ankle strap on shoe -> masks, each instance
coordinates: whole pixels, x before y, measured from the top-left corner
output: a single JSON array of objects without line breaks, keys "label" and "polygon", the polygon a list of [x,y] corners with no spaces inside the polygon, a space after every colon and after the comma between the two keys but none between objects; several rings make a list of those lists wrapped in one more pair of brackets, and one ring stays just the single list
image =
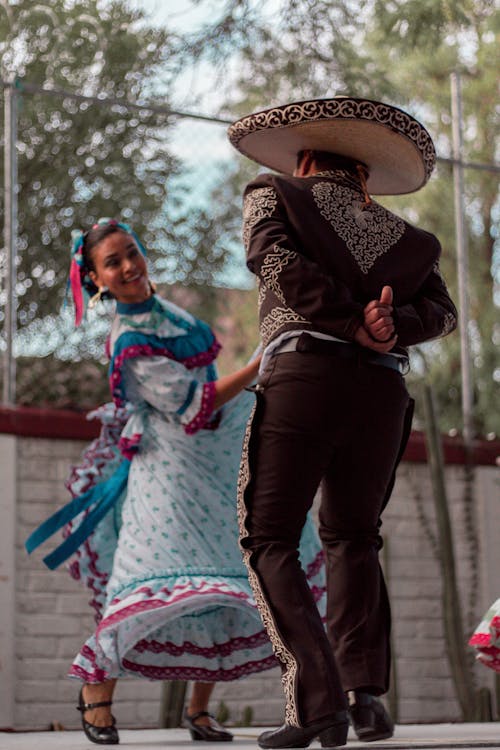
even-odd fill
[{"label": "ankle strap on shoe", "polygon": [[187,710],[185,713],[185,717],[191,721],[195,721],[197,719],[201,717],[208,717],[215,718],[212,714],[207,711],[200,711],[193,714],[188,714]]},{"label": "ankle strap on shoe", "polygon": [[112,705],[112,701],[102,701],[104,702],[90,703],[82,703],[77,706],[77,710],[84,712],[97,708],[102,707],[107,707]]}]

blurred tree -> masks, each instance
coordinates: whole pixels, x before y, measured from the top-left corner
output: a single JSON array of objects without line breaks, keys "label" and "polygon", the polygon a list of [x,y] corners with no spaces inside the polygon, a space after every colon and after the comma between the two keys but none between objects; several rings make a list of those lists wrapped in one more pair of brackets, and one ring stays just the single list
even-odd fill
[{"label": "blurred tree", "polygon": [[[495,14],[495,0],[399,0],[327,0],[321,3],[293,0],[253,2],[249,0],[229,0],[219,5],[220,15],[193,34],[185,37],[181,54],[199,63],[208,58],[221,66],[221,87],[226,83],[226,101],[222,111],[242,114],[289,101],[347,93],[386,100],[403,107],[422,119],[432,134],[440,154],[451,157],[450,72],[457,70],[462,72],[464,109],[464,161],[494,163],[497,153],[498,112],[495,101],[499,62],[498,51],[499,14]],[[468,169],[465,175],[468,238],[470,258],[471,337],[473,346],[476,426],[478,433],[500,432],[500,414],[490,406],[497,398],[500,379],[498,305],[499,262],[498,239],[499,194],[497,173]],[[381,202],[439,236],[443,246],[441,267],[456,300],[456,272],[453,188],[450,164],[440,163],[430,184],[417,195],[381,198]],[[461,428],[459,339],[457,334],[427,345],[432,362],[430,374],[442,411],[442,428]],[[236,82],[226,76],[227,63],[236,48],[238,56]],[[233,207],[227,222],[233,223]],[[231,186],[241,182],[233,176]]]},{"label": "blurred tree", "polygon": [[[375,22],[367,35],[366,46],[375,54],[400,92],[400,100],[422,116],[443,156],[451,156],[450,73],[460,70],[462,80],[464,153],[464,161],[493,165],[497,159],[498,111],[496,107],[496,91],[499,65],[498,42],[500,19],[492,0],[465,0],[453,3],[443,0],[429,0],[425,3],[412,0],[396,3],[375,2]],[[500,414],[490,407],[499,397],[500,367],[498,351],[500,336],[498,309],[498,286],[500,279],[498,220],[500,212],[498,173],[468,168],[465,173],[466,228],[469,257],[470,332],[474,371],[476,429],[480,433],[500,433]],[[436,234],[443,244],[442,270],[456,299],[455,235],[453,191],[451,167],[443,162],[427,188],[411,198],[401,197],[384,202]],[[461,428],[459,337],[455,335],[425,347],[430,364],[429,373],[440,406],[442,426],[448,429]]]},{"label": "blurred tree", "polygon": [[71,361],[64,361],[50,354],[42,357],[19,357],[17,361],[17,404],[25,406],[37,406],[80,411],[87,411],[110,400],[106,365],[101,362],[90,359],[85,359],[77,365]]},{"label": "blurred tree", "polygon": [[161,72],[169,47],[169,33],[142,25],[142,13],[129,11],[122,1],[104,6],[96,0],[77,0],[68,4],[59,0],[37,4],[29,0],[22,0],[16,4],[4,5],[0,18],[0,49],[3,78],[18,77],[20,93],[18,140],[19,204],[18,281],[18,318],[20,326],[59,309],[63,297],[69,261],[69,243],[71,227],[89,227],[99,216],[119,216],[135,225],[147,245],[160,246],[163,232],[151,225],[165,201],[168,177],[176,165],[165,147],[168,119],[146,111],[129,112],[118,106],[100,106],[66,97],[23,93],[23,81],[49,88],[58,88],[86,95],[138,101],[161,89]]},{"label": "blurred tree", "polygon": [[[208,289],[225,262],[227,250],[214,240],[215,230],[209,213],[193,206],[189,183],[177,180],[183,165],[168,149],[177,118],[146,110],[128,110],[119,103],[157,101],[167,106],[170,85],[169,62],[173,47],[170,31],[152,27],[141,10],[131,10],[125,0],[103,3],[98,0],[46,1],[21,0],[0,5],[0,61],[3,80],[17,80],[19,108],[18,137],[18,252],[17,285],[19,334],[16,347],[23,353],[27,347],[42,356],[54,353],[66,359],[100,358],[107,326],[90,324],[84,332],[73,333],[69,315],[59,315],[68,276],[70,235],[72,227],[89,228],[99,216],[114,216],[131,223],[147,248],[153,269],[159,257],[162,278],[196,281]],[[19,398],[29,402],[31,388],[41,397],[37,369],[20,364]],[[32,86],[72,92],[91,97],[114,99],[115,104],[99,104],[62,95],[47,95],[34,91]],[[0,261],[0,327],[4,317],[5,293],[2,282],[4,267]],[[58,364],[45,359],[46,373]],[[3,151],[0,155],[0,176],[3,180]]]}]

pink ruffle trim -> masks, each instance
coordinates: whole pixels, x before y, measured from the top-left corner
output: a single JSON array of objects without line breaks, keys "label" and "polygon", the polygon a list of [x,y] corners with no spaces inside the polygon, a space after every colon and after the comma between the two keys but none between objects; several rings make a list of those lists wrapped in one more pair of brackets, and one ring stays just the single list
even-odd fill
[{"label": "pink ruffle trim", "polygon": [[[123,660],[123,668],[138,675],[151,679],[162,680],[177,680],[216,682],[231,681],[262,671],[275,667],[278,663],[275,656],[271,655],[263,659],[249,662],[226,670],[221,668],[214,670],[191,666],[159,667],[139,664],[128,660]],[[103,670],[96,668],[91,672],[79,666],[73,666],[69,672],[69,676],[78,678],[88,683],[100,683],[108,678],[108,674]]]},{"label": "pink ruffle trim", "polygon": [[200,409],[194,418],[186,425],[184,427],[186,434],[191,435],[206,426],[213,412],[216,394],[216,387],[214,382],[208,382],[203,385],[202,395]]},{"label": "pink ruffle trim", "polygon": [[313,561],[307,566],[306,573],[306,578],[311,579],[317,575],[321,570],[325,562],[325,558],[323,550],[320,550],[317,554]]},{"label": "pink ruffle trim", "polygon": [[136,433],[129,437],[121,437],[118,443],[119,450],[126,459],[131,460],[138,451],[142,436],[140,433]]},{"label": "pink ruffle trim", "polygon": [[125,402],[120,392],[120,388],[122,379],[121,371],[123,364],[126,360],[144,356],[163,356],[181,362],[186,368],[191,369],[199,367],[207,366],[213,362],[221,348],[221,344],[215,338],[212,344],[207,351],[178,360],[168,348],[156,348],[148,344],[137,345],[133,345],[124,349],[122,353],[115,358],[113,371],[110,376],[110,386],[114,401],[118,406],[122,406]]},{"label": "pink ruffle trim", "polygon": [[[164,588],[153,594],[152,590],[147,587],[139,588],[136,593],[141,593],[147,598],[129,605],[103,619],[97,630],[97,636],[104,630],[117,624],[128,618],[146,611],[170,606],[194,597],[211,596],[215,594],[221,594],[230,599],[237,599],[241,601],[246,601],[250,599],[249,595],[242,591],[238,593],[230,590],[226,585],[210,585],[205,588],[199,587],[194,590],[191,582],[186,584],[177,586],[172,590]],[[152,598],[160,595],[169,597],[164,599]],[[114,599],[110,605],[119,603],[120,599]]]},{"label": "pink ruffle trim", "polygon": [[167,653],[174,656],[179,656],[185,654],[199,655],[208,658],[215,658],[219,656],[227,656],[238,650],[254,648],[268,643],[268,636],[265,630],[263,629],[251,636],[245,637],[239,637],[230,639],[224,643],[219,643],[209,648],[200,647],[189,641],[185,641],[182,645],[178,645],[172,642],[161,643],[157,641],[153,641],[144,639],[140,641],[135,645],[134,650],[140,653],[150,652],[156,654],[163,653]]}]

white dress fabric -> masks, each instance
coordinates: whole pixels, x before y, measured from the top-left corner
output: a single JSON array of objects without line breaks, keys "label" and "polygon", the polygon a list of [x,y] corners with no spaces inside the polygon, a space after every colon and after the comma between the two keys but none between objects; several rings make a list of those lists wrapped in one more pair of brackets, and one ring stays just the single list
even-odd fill
[{"label": "white dress fabric", "polygon": [[[124,458],[131,460],[126,490],[77,552],[69,568],[73,576],[82,580],[92,589],[97,628],[78,653],[69,675],[91,683],[128,675],[164,680],[175,679],[211,682],[237,679],[277,665],[253,598],[239,549],[236,510],[236,487],[244,430],[255,396],[246,391],[214,414],[213,407],[215,371],[214,360],[219,347],[209,327],[173,305],[155,296],[142,305],[119,305],[110,338],[111,380],[114,402],[93,413],[104,423],[100,437],[86,451],[81,465],[73,469],[68,486],[74,497],[110,477]],[[325,609],[324,556],[314,527],[309,519],[303,531],[300,556],[322,616]],[[85,517],[85,512],[65,529],[67,537]]]}]

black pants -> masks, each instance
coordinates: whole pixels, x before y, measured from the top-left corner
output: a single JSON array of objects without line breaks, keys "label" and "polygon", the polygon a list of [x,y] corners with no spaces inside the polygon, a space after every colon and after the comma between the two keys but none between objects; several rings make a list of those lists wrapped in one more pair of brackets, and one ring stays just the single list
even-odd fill
[{"label": "black pants", "polygon": [[[395,469],[410,431],[412,405],[402,376],[395,370],[353,359],[308,352],[291,352],[276,355],[258,385],[256,409],[249,423],[243,454],[239,491],[240,542],[256,600],[282,669],[286,702],[285,721],[296,726],[306,726],[345,708],[345,691],[366,686],[380,694],[388,689],[390,657],[389,647],[390,609],[385,585],[378,558],[380,515],[393,486]],[[301,531],[320,483],[322,487],[319,530],[326,557],[328,605],[326,634],[297,555]]]}]

